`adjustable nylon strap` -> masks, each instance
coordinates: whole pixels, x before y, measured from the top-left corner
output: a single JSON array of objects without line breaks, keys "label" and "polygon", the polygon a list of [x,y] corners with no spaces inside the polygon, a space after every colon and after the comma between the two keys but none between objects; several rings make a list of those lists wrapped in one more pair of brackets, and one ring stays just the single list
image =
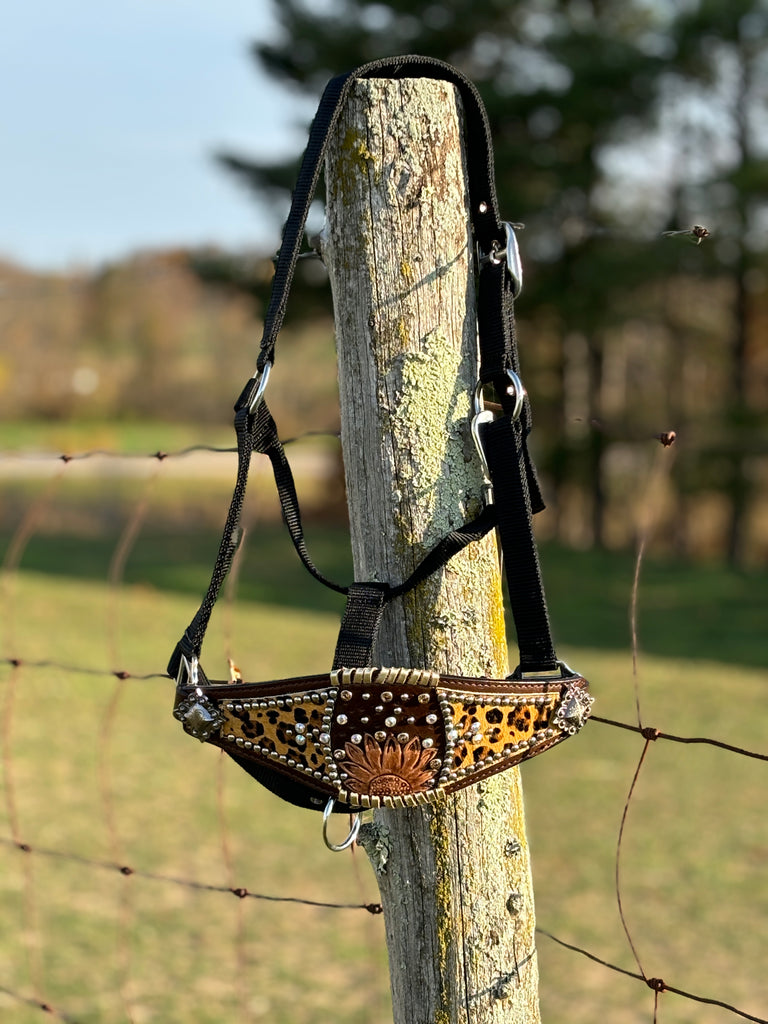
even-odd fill
[{"label": "adjustable nylon strap", "polygon": [[[486,112],[475,86],[453,67],[431,58],[407,56],[371,62],[353,72],[333,78],[325,90],[310,131],[280,249],[256,372],[237,400],[235,424],[238,437],[238,477],[213,575],[203,603],[172,657],[169,672],[176,675],[181,654],[198,656],[211,611],[234,556],[251,453],[255,450],[269,455],[286,524],[301,561],[316,579],[342,594],[353,590],[328,581],[313,564],[306,549],[293,479],[271,415],[262,399],[254,409],[250,408],[266,368],[273,363],[276,339],[282,324],[311,200],[316,189],[328,141],[353,83],[358,79],[382,76],[391,78],[430,77],[452,82],[462,94],[466,117],[468,176],[472,221],[476,242],[488,254],[505,238],[496,200],[492,143]],[[511,427],[507,418],[502,419],[515,439],[515,456],[510,462],[498,448],[506,439],[505,431],[493,424],[486,429],[487,455],[496,468],[503,463],[506,469],[492,471],[497,507],[486,510],[478,519],[443,538],[402,585],[376,590],[383,603],[412,589],[467,544],[489,532],[498,517],[521,653],[521,666],[538,671],[550,666],[553,651],[530,519],[532,511],[543,507],[525,440],[530,427],[530,412],[526,399],[522,426]],[[517,369],[512,285],[505,265],[487,261],[479,272],[478,319],[480,342],[480,380],[494,383],[506,413],[512,408],[505,391],[505,373]],[[536,571],[524,573],[527,582],[518,595],[517,575],[510,572],[519,553]],[[540,613],[525,618],[524,606],[537,587]],[[372,632],[363,646],[372,648],[379,619],[369,619]],[[501,479],[507,470],[520,480],[507,489]],[[352,645],[339,643],[351,658]]]},{"label": "adjustable nylon strap", "polygon": [[[327,146],[353,83],[357,80],[379,76],[392,79],[429,77],[450,82],[460,90],[466,114],[468,177],[473,227],[476,239],[485,252],[490,252],[493,244],[504,238],[504,227],[500,220],[496,195],[493,155],[490,127],[482,100],[473,83],[453,67],[433,58],[408,55],[374,61],[355,70],[335,77],[326,86],[310,130],[308,142],[299,171],[289,214],[284,226],[269,305],[265,314],[263,336],[257,365],[259,372],[274,361],[276,340],[284,319],[289,292],[301,246],[310,205],[317,187]],[[236,409],[249,403],[258,385],[258,378],[251,378],[237,401]]]},{"label": "adjustable nylon strap", "polygon": [[347,603],[341,624],[333,664],[333,670],[344,668],[360,667],[370,665],[374,646],[386,601],[388,588],[386,584],[366,583],[354,583],[349,588]]},{"label": "adjustable nylon strap", "polygon": [[[524,672],[551,672],[558,668],[558,660],[553,645],[536,544],[531,527],[531,501],[527,486],[522,425],[513,423],[508,417],[503,417],[482,427],[485,456],[494,491],[495,506],[497,511],[499,538],[503,553],[511,608],[514,619],[520,656],[520,669]],[[529,529],[523,529],[521,519],[529,522]]]}]

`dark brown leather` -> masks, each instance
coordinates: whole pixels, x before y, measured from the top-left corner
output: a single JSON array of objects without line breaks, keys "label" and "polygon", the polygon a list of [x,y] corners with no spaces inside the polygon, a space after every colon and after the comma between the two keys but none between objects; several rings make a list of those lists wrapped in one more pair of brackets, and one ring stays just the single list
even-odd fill
[{"label": "dark brown leather", "polygon": [[569,674],[536,678],[497,680],[440,675],[429,670],[362,668],[337,670],[328,674],[259,683],[206,682],[194,686],[189,675],[179,682],[174,713],[191,735],[224,748],[239,761],[284,777],[316,797],[305,804],[320,806],[322,796],[346,808],[414,806],[474,783],[540,753],[578,731],[588,718],[593,700],[583,677]]}]

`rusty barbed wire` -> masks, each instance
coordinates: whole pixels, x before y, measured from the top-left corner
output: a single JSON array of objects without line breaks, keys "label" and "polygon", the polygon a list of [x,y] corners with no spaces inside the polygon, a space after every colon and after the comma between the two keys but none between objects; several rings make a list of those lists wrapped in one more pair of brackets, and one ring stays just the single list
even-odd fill
[{"label": "rusty barbed wire", "polygon": [[[123,452],[112,449],[89,449],[77,452],[31,451],[4,451],[0,452],[0,461],[37,463],[46,462],[62,462],[66,464],[96,458],[104,458],[129,461],[144,460],[162,461],[178,458],[197,453],[237,454],[237,446],[216,446],[200,443],[169,451],[159,449],[153,452]],[[280,440],[283,446],[293,445],[310,438],[325,438],[340,440],[339,430],[325,429],[327,430],[311,430]]]},{"label": "rusty barbed wire", "polygon": [[[649,734],[651,739],[660,740],[686,745],[706,745],[749,758],[768,762],[768,754],[735,745],[708,737],[698,736],[682,736],[651,727],[643,727],[593,714],[589,717],[591,722],[638,734],[644,738]],[[124,670],[115,670],[90,666],[81,666],[53,660],[29,660],[18,657],[0,658],[0,665],[35,669],[52,668],[59,672],[87,675],[97,677],[142,681],[157,680],[166,683],[170,680],[167,672],[135,673]]]},{"label": "rusty barbed wire", "polygon": [[755,1024],[768,1024],[768,1019],[751,1014],[733,1005],[720,1000],[695,994],[668,984],[661,978],[647,978],[643,975],[626,969],[612,963],[574,944],[565,941],[537,925],[536,933],[546,937],[562,947],[579,954],[596,963],[612,971],[642,982],[657,994],[668,992],[701,1004],[717,1006]]},{"label": "rusty barbed wire", "polygon": [[242,900],[247,899],[270,902],[295,904],[326,909],[353,910],[364,910],[370,914],[377,915],[382,913],[381,903],[335,903],[290,896],[279,896],[255,892],[241,886],[228,886],[154,872],[116,862],[90,858],[80,855],[38,846],[6,837],[0,837],[0,845],[18,850],[23,853],[65,861],[95,870],[103,870],[140,879],[170,884],[198,891],[215,892],[233,895]]},{"label": "rusty barbed wire", "polygon": [[[221,837],[228,884],[224,885],[144,870],[122,862],[111,800],[109,779],[105,779],[104,811],[111,830],[111,860],[101,860],[28,843],[20,836],[15,811],[15,795],[9,773],[6,785],[6,800],[9,805],[12,836],[0,838],[0,845],[31,856],[24,860],[28,866],[34,857],[64,860],[90,870],[101,870],[137,879],[184,887],[193,890],[234,895],[242,905],[246,899],[338,910],[364,910],[370,915],[380,915],[384,911],[380,903],[340,903],[255,892],[236,884],[224,832]],[[640,973],[626,970],[539,927],[536,932],[612,971],[643,982],[654,994],[653,1021],[657,1019],[660,996],[668,992],[698,1003],[716,1006],[754,1024],[768,1024],[766,1019],[751,1014],[731,1004],[680,989],[659,978],[646,976],[623,913],[620,880],[620,861],[624,828],[639,775],[651,743],[660,740],[687,745],[703,744],[737,755],[768,762],[768,753],[754,751],[708,737],[675,735],[643,724],[640,712],[639,692],[636,687],[637,725],[592,715],[593,722],[640,735],[645,741],[624,805],[616,848],[616,895],[622,926]],[[154,460],[159,463],[199,452],[222,454],[236,454],[237,448],[194,445],[174,451],[159,450],[145,455],[95,449],[72,454],[36,453],[0,453],[0,460],[63,463],[42,497],[27,511],[2,562],[5,578],[18,572],[24,548],[36,529],[40,503],[49,501],[69,463],[100,457],[122,460]],[[15,654],[0,661],[12,669],[49,670],[111,679],[115,688],[105,721],[104,759],[114,717],[124,684],[131,680],[169,680],[166,672],[134,673],[127,670],[78,665],[49,659],[29,660]],[[136,507],[117,544],[110,566],[109,581],[113,600],[109,656],[115,665],[120,661],[117,639],[116,604],[128,556],[143,524],[149,491]],[[75,1018],[45,1000],[41,995],[27,996],[0,985],[0,994],[69,1024],[77,1024]],[[641,567],[645,549],[646,531],[638,548],[631,609],[633,673],[637,687],[637,635],[635,614]],[[339,437],[336,431],[310,431],[282,442],[288,446],[309,437]],[[674,444],[675,433],[671,431],[654,436],[664,450]],[[27,896],[31,898],[34,885],[29,868],[25,870]],[[5,700],[13,701],[15,685],[11,685]],[[127,964],[123,983],[130,981],[130,970]],[[41,985],[33,978],[32,987],[41,993]],[[123,1006],[130,1020],[130,1009],[124,998]],[[4,727],[7,733],[11,727],[9,715]],[[219,791],[219,811],[221,817],[222,797]],[[156,472],[150,476],[149,487],[156,478]],[[4,757],[8,758],[6,734]],[[12,629],[8,632],[15,647]]]},{"label": "rusty barbed wire", "polygon": [[4,995],[12,999],[16,1002],[31,1008],[36,1009],[57,1020],[70,1024],[79,1024],[78,1019],[47,1002],[39,1000],[30,996],[26,996],[0,984],[0,995]]}]

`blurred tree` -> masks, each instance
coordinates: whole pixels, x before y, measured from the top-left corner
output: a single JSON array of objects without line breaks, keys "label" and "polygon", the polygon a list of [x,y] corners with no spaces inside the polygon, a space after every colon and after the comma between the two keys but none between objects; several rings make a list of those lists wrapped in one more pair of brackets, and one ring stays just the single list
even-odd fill
[{"label": "blurred tree", "polygon": [[[627,439],[649,437],[671,426],[668,416],[712,409],[708,390],[687,394],[680,375],[692,359],[720,351],[722,333],[713,321],[691,325],[698,296],[695,280],[703,273],[735,279],[735,321],[742,324],[733,343],[733,418],[744,414],[747,296],[757,280],[745,246],[763,246],[765,209],[754,210],[764,180],[756,106],[765,84],[765,0],[692,0],[684,5],[671,0],[449,0],[330,0],[319,8],[297,0],[273,0],[279,31],[274,41],[253,45],[252,54],[268,72],[294,90],[317,97],[330,76],[381,56],[412,51],[441,58],[461,68],[480,88],[492,122],[501,208],[510,219],[524,222],[525,293],[520,303],[526,381],[536,400],[538,461],[573,521],[571,495],[590,491],[579,530],[563,522],[563,537],[600,544],[607,538],[608,449]],[[262,198],[284,196],[295,177],[295,164],[254,162],[227,152],[219,159]],[[695,218],[718,229],[718,244],[700,247],[659,238],[663,228],[688,228]],[[734,514],[730,547],[736,552],[747,497],[737,457],[728,462]],[[689,282],[687,289],[668,286],[671,279]],[[681,310],[681,294],[692,296]],[[701,112],[709,100],[709,119]]]},{"label": "blurred tree", "polygon": [[767,379],[765,335],[758,333],[758,298],[765,295],[768,265],[768,9],[767,0],[702,0],[680,14],[672,26],[677,56],[666,85],[664,117],[677,133],[675,196],[683,221],[706,208],[718,240],[713,252],[718,276],[728,283],[730,319],[727,329],[727,361],[721,383],[722,418],[718,414],[710,444],[702,453],[728,495],[730,506],[727,533],[727,555],[732,564],[746,560],[747,524],[753,486],[755,456],[766,457],[768,422],[764,411]]}]

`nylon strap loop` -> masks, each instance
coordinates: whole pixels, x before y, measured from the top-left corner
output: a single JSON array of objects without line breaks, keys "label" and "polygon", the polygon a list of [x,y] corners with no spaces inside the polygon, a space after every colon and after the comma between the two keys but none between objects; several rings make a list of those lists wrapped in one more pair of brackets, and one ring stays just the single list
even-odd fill
[{"label": "nylon strap loop", "polygon": [[344,668],[371,666],[373,649],[375,644],[389,588],[386,584],[368,583],[355,583],[349,587],[347,603],[340,629],[333,664],[333,670]]}]

